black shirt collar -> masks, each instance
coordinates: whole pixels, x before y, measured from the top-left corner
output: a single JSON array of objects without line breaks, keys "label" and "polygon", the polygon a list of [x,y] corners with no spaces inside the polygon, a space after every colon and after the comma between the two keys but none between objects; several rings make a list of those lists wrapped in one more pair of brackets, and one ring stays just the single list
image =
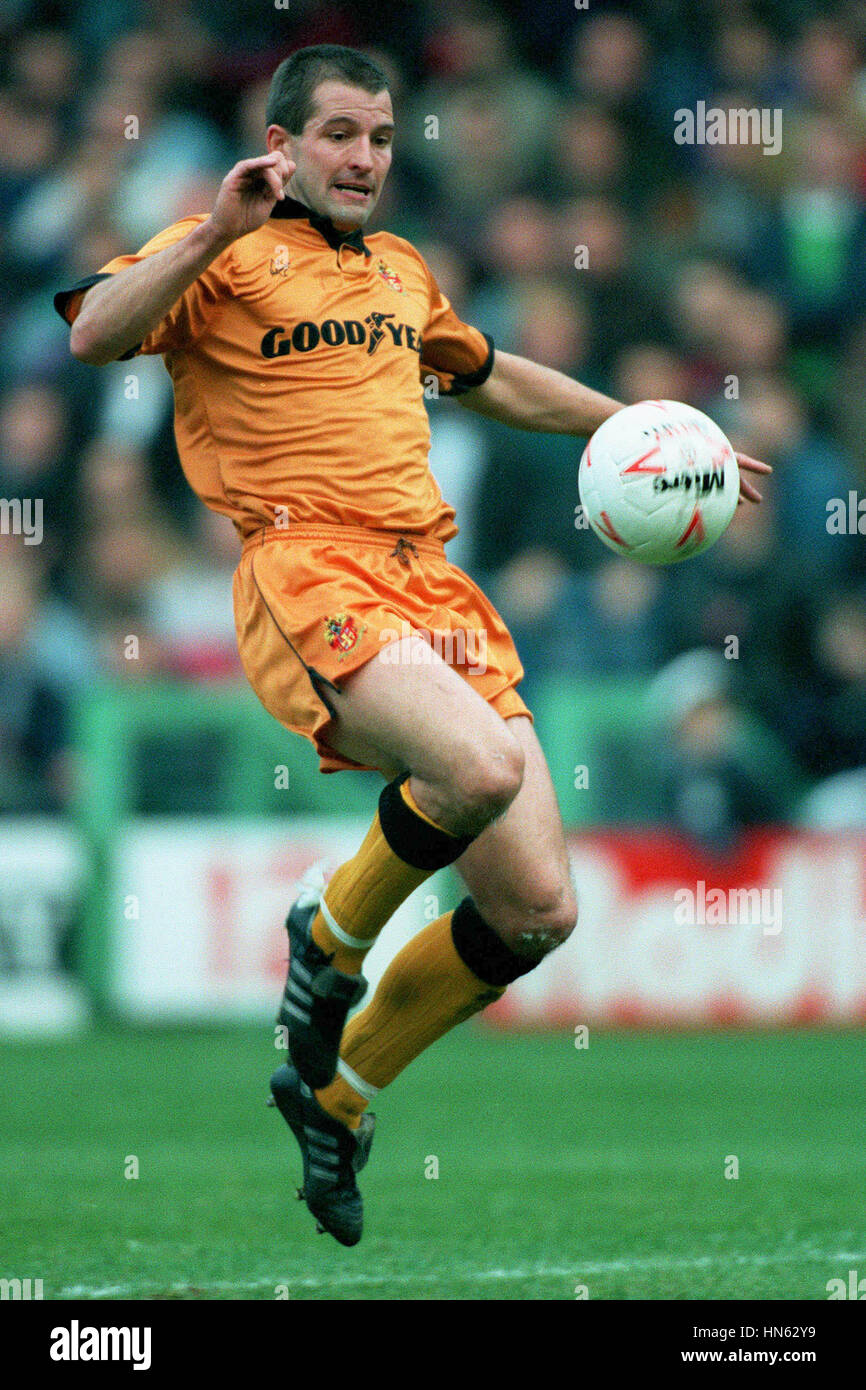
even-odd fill
[{"label": "black shirt collar", "polygon": [[371,254],[359,229],[349,232],[336,228],[330,218],[318,214],[296,199],[287,197],[277,201],[270,215],[271,219],[280,218],[307,219],[313,229],[321,235],[332,249],[339,250],[341,245],[347,245],[367,256]]}]

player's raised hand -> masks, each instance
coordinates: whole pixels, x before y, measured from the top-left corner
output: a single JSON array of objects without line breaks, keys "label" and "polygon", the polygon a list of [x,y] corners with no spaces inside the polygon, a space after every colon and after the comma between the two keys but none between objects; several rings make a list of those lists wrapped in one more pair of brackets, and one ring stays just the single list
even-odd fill
[{"label": "player's raised hand", "polygon": [[281,151],[276,150],[267,154],[240,161],[229,172],[222,183],[211,216],[211,222],[222,237],[231,241],[257,229],[268,219],[277,201],[285,197],[285,188],[297,166]]}]

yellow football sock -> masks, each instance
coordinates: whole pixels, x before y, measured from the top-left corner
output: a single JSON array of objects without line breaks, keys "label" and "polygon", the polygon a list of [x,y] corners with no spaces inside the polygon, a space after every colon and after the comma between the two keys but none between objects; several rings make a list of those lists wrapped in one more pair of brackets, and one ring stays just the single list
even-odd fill
[{"label": "yellow football sock", "polygon": [[391,1082],[411,1061],[445,1033],[501,996],[505,988],[488,985],[472,972],[456,952],[451,927],[453,913],[449,912],[420,931],[397,955],[386,970],[370,1003],[350,1021],[343,1036],[338,1074],[328,1086],[314,1093],[321,1107],[350,1128],[356,1128],[365,1109],[377,1091]]},{"label": "yellow football sock", "polygon": [[[314,942],[333,959],[332,964],[343,973],[356,974],[362,969],[364,958],[384,925],[410,894],[435,872],[460,854],[467,843],[448,833],[417,808],[407,780],[389,785],[385,807],[381,805],[363,842],[355,856],[335,871],[310,928]],[[390,834],[410,854],[420,843],[422,860],[436,859],[433,867],[416,867],[394,851],[383,828],[383,815],[387,829],[397,823],[397,831]]]}]

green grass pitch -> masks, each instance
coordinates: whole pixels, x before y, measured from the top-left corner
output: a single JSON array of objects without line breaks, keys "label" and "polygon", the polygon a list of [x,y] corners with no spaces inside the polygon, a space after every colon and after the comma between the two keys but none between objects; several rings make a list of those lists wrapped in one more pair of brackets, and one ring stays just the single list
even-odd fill
[{"label": "green grass pitch", "polygon": [[826,1299],[826,1281],[866,1267],[863,1038],[857,1033],[592,1034],[586,1051],[564,1034],[502,1036],[466,1024],[416,1061],[378,1101],[378,1130],[370,1164],[361,1177],[368,1223],[362,1244],[347,1252],[322,1235],[294,1193],[301,1171],[293,1139],[276,1111],[265,1108],[268,1075],[285,1055],[274,1050],[267,1028],[150,1032],[104,1029],[69,1043],[0,1045],[1,1277],[42,1278],[47,1298],[340,1299],[478,1299],[573,1300],[583,1285],[589,1299]]}]

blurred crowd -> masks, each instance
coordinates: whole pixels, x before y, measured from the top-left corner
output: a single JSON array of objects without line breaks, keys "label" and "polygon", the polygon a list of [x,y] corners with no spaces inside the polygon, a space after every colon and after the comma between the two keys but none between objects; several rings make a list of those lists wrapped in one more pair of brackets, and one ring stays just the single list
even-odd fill
[{"label": "blurred crowd", "polygon": [[[725,702],[769,731],[782,758],[807,785],[866,766],[866,548],[856,529],[856,502],[866,491],[866,15],[862,6],[725,0],[659,0],[581,9],[558,0],[418,0],[415,4],[239,0],[9,0],[0,12],[0,499],[42,499],[43,541],[0,533],[0,809],[58,810],[68,798],[75,701],[99,676],[212,680],[238,677],[229,588],[238,548],[230,523],[205,511],[185,487],[175,456],[169,379],[158,358],[94,369],[73,360],[51,296],[185,214],[207,211],[231,163],[264,150],[264,103],[273,67],[297,46],[335,41],[365,48],[389,71],[398,125],[394,169],[374,223],[414,240],[462,317],[491,333],[499,346],[565,371],[624,400],[683,398],[711,413],[738,448],[775,466],[761,507],[744,506],[710,555],[663,572],[613,557],[575,517],[578,440],[513,432],[443,401],[432,405],[432,466],[462,525],[451,557],[487,586],[512,628],[527,669],[527,697],[548,672],[585,678],[649,675],[695,649],[726,657]],[[783,111],[782,151],[768,156],[758,144],[677,144],[674,112],[701,102],[724,110],[754,106]],[[854,528],[828,528],[828,503],[854,493]],[[744,813],[755,819],[793,816],[793,792]],[[691,715],[681,738],[708,751],[708,721]],[[135,661],[123,643],[138,636]]]}]

